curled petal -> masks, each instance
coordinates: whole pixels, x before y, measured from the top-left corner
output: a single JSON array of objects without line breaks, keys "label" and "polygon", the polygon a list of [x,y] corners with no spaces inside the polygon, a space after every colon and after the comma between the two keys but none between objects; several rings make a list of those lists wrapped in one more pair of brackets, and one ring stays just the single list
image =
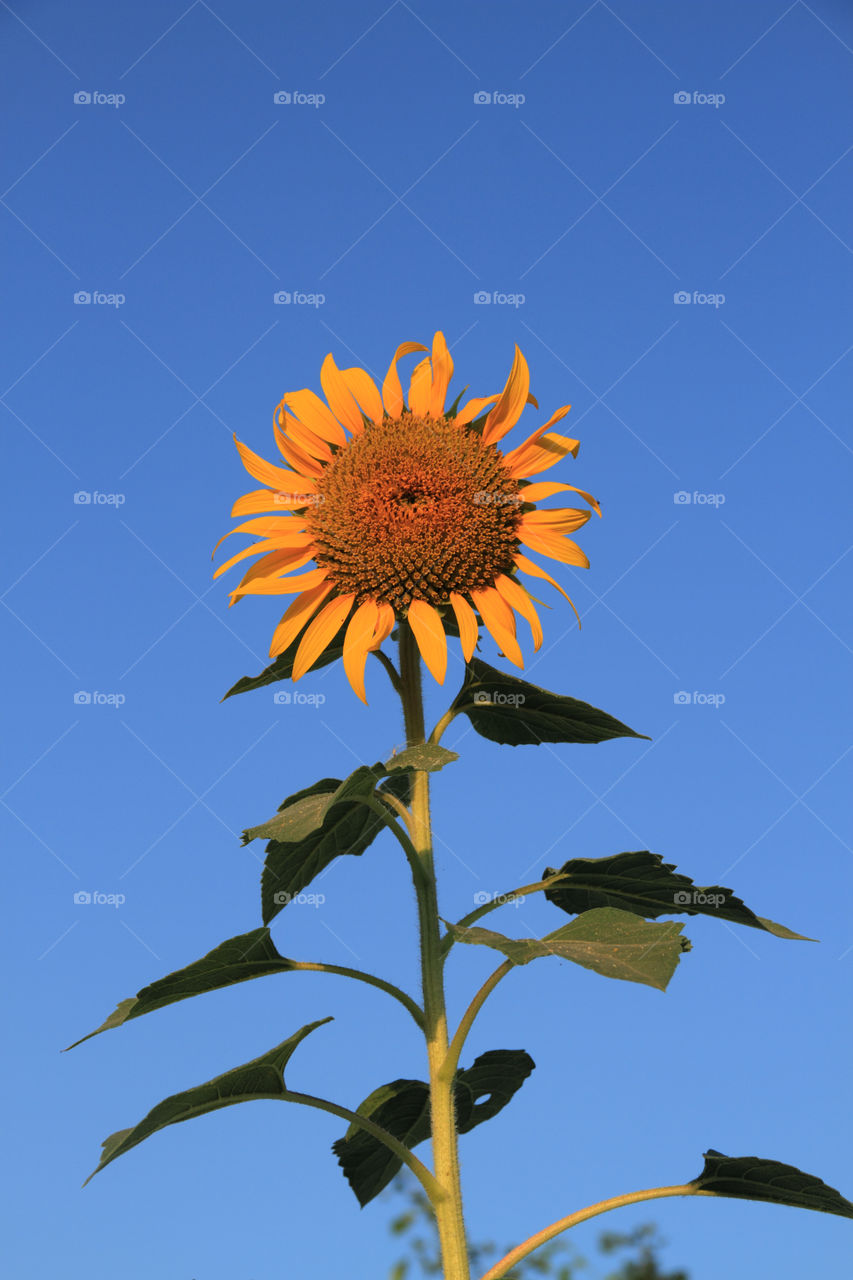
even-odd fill
[{"label": "curled petal", "polygon": [[528,398],[530,380],[528,367],[524,357],[516,344],[513,364],[506,384],[496,404],[487,417],[483,434],[483,443],[496,443],[515,425],[521,415]]},{"label": "curled petal", "polygon": [[361,604],[352,615],[346,631],[343,648],[343,661],[344,669],[351,686],[359,698],[366,704],[365,681],[365,667],[368,654],[372,647],[379,610],[375,600],[369,599]]},{"label": "curled petal", "polygon": [[315,392],[307,388],[288,393],[280,404],[287,409],[317,436],[330,443],[342,445],[347,441],[342,427],[326,405]]},{"label": "curled petal", "polygon": [[434,334],[432,353],[432,384],[431,389],[429,411],[433,417],[438,418],[444,414],[445,401],[448,387],[452,377],[454,365],[443,334],[440,330]]},{"label": "curled petal", "polygon": [[554,579],[542,568],[523,554],[519,553],[514,556],[514,561],[518,569],[527,575],[546,580],[560,592],[571,606],[578,620],[579,630],[581,626],[580,616],[573,602],[558,582]]},{"label": "curled petal", "polygon": [[553,482],[539,482],[524,486],[520,491],[519,496],[523,502],[537,502],[561,492],[571,491],[577,493],[586,500],[599,516],[601,516],[600,504],[590,493],[572,485]]},{"label": "curled petal", "polygon": [[363,422],[361,412],[347,385],[346,381],[330,353],[326,357],[321,368],[321,386],[335,417],[354,434],[360,434],[363,430]]},{"label": "curled petal", "polygon": [[[295,445],[306,452],[311,458],[328,462],[332,460],[333,455],[328,443],[317,435],[292,415],[281,408],[278,412],[279,421],[273,423],[274,435],[282,456],[289,461],[286,447]],[[282,431],[279,425],[280,423],[286,430]]]},{"label": "curled petal", "polygon": [[[363,414],[375,423],[381,422],[383,417],[383,408],[380,394],[372,378],[362,368],[354,367],[340,371],[341,375],[353,397],[357,402]],[[362,425],[358,430],[364,430]]]},{"label": "curled petal", "polygon": [[371,651],[378,649],[393,631],[396,622],[396,618],[393,607],[385,602],[379,602],[378,607],[377,619],[371,646]]},{"label": "curled petal", "polygon": [[428,357],[416,364],[411,376],[409,396],[409,408],[414,415],[420,417],[426,416],[429,411],[431,391],[431,380],[430,361]]},{"label": "curled petal", "polygon": [[555,433],[545,433],[532,445],[523,445],[504,456],[504,461],[512,477],[518,479],[540,472],[550,467],[570,453],[576,457],[580,441]]},{"label": "curled petal", "polygon": [[273,489],[287,490],[294,473],[269,463],[240,441],[235,435],[234,440],[242,461],[245,468],[253,478]]},{"label": "curled petal", "polygon": [[402,388],[396,366],[398,360],[404,356],[428,349],[421,344],[412,342],[406,342],[399,345],[390,364],[382,389],[382,398],[386,412],[393,418],[397,418],[401,416],[403,409],[403,403]]},{"label": "curled petal", "polygon": [[535,651],[541,647],[543,640],[543,633],[541,623],[528,593],[520,584],[506,575],[500,575],[496,578],[495,585],[496,589],[512,608],[526,618],[531,628]]}]

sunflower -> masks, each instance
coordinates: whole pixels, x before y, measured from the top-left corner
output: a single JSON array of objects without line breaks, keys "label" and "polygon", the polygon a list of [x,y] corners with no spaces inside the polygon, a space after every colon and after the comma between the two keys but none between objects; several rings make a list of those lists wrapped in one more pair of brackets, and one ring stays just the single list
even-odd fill
[{"label": "sunflower", "polygon": [[398,346],[380,391],[363,368],[339,369],[329,353],[319,374],[326,403],[309,388],[287,393],[275,410],[272,430],[286,466],[270,464],[234,437],[244,468],[262,486],[237,499],[231,517],[251,517],[232,530],[257,539],[217,569],[215,577],[248,557],[260,556],[231,593],[231,604],[246,595],[294,595],[273,635],[269,656],[278,657],[301,636],[293,662],[292,679],[304,676],[345,625],[342,661],[352,688],[363,701],[366,657],[387,639],[397,622],[407,619],[429,672],[442,684],[447,666],[446,627],[459,636],[466,661],[473,655],[482,622],[510,663],[524,667],[516,632],[516,614],[529,624],[535,650],[542,644],[542,628],[533,601],[518,575],[547,580],[575,607],[561,586],[521,549],[585,568],[590,562],[568,536],[591,518],[589,508],[537,509],[536,502],[571,490],[601,514],[592,495],[567,483],[528,481],[570,454],[576,457],[580,442],[550,430],[572,407],[564,405],[520,445],[504,454],[498,446],[519,419],[526,404],[539,405],[529,391],[529,368],[518,346],[504,390],[499,394],[444,406],[454,366],[442,332],[436,332],[431,351],[413,368],[406,405],[397,368],[398,359],[428,348],[411,341]]}]

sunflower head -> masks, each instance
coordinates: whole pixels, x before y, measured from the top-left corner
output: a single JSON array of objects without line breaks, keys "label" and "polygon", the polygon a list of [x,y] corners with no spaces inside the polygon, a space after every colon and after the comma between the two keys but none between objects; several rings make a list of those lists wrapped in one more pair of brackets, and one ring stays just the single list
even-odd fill
[{"label": "sunflower head", "polygon": [[[598,504],[590,494],[565,483],[531,483],[529,479],[578,449],[579,442],[550,430],[571,408],[564,405],[520,445],[505,454],[498,446],[528,403],[538,407],[529,390],[529,369],[518,348],[503,392],[444,410],[453,364],[442,333],[437,332],[430,353],[413,368],[406,404],[396,366],[401,357],[428,349],[414,342],[398,346],[380,391],[364,369],[338,369],[330,354],[322,364],[321,381],[325,402],[308,388],[286,394],[276,409],[272,428],[286,467],[270,464],[236,440],[245,469],[264,486],[237,499],[231,516],[252,516],[231,531],[254,535],[255,540],[216,571],[217,576],[246,557],[258,557],[232,593],[232,603],[248,594],[295,596],[274,632],[269,656],[276,657],[299,639],[293,665],[294,681],[310,669],[345,623],[343,663],[353,689],[364,700],[365,659],[388,638],[397,621],[408,620],[428,669],[442,683],[447,665],[446,623],[458,632],[466,661],[473,655],[482,622],[511,663],[524,667],[516,632],[516,614],[529,623],[535,649],[542,644],[542,630],[533,601],[517,575],[539,577],[566,593],[521,547],[576,566],[589,567],[584,553],[566,536],[586,522]],[[569,490],[580,495],[590,507],[540,510],[538,501]]]}]

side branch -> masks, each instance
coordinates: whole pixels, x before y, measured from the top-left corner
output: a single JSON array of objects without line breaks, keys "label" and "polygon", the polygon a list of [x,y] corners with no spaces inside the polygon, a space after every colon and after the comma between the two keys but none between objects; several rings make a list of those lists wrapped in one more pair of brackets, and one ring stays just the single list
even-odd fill
[{"label": "side branch", "polygon": [[292,961],[294,969],[301,971],[323,972],[351,978],[364,982],[386,992],[401,1003],[408,1011],[420,1029],[424,1029],[424,1017],[422,1009],[413,998],[393,984],[377,976],[349,967],[317,962]]},{"label": "side branch", "polygon": [[446,1078],[452,1079],[456,1072],[461,1051],[474,1020],[488,997],[501,980],[516,966],[513,961],[507,960],[492,973],[475,995],[462,1018],[451,1042],[442,1069],[442,1075]]},{"label": "side branch", "polygon": [[541,1246],[563,1232],[589,1219],[614,1209],[656,1199],[680,1196],[709,1195],[714,1193],[699,1190],[691,1184],[682,1184],[638,1191],[610,1198],[566,1216],[532,1236],[512,1250],[496,1263],[482,1276],[480,1280],[502,1280],[515,1265]]}]

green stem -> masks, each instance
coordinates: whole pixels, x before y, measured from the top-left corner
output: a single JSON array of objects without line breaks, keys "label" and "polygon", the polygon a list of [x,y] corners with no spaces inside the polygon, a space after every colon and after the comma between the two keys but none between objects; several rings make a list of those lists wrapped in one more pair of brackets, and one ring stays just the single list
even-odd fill
[{"label": "green stem", "polygon": [[395,985],[374,975],[349,967],[317,962],[291,961],[294,970],[329,973],[347,977],[364,982],[386,992],[401,1003],[405,1007],[421,1030],[425,1028],[424,1015],[422,1010],[415,1000]]},{"label": "green stem", "polygon": [[[456,923],[458,928],[468,927],[492,911],[518,898],[546,889],[559,882],[570,878],[558,874],[544,880],[538,881],[512,890],[506,893],[498,895],[469,913]],[[442,944],[442,954],[445,958],[454,943],[454,938],[448,933],[444,938]]]},{"label": "green stem", "polygon": [[564,1217],[531,1237],[512,1250],[496,1263],[482,1276],[480,1280],[503,1280],[512,1268],[539,1247],[570,1228],[589,1219],[614,1209],[659,1198],[698,1195],[708,1195],[713,1193],[700,1191],[690,1184],[684,1184],[639,1191],[608,1199]]},{"label": "green stem", "polygon": [[[444,1280],[469,1280],[470,1274],[466,1236],[463,1216],[452,1071],[447,1072],[448,1031],[443,979],[442,952],[432,848],[429,796],[429,772],[415,769],[412,773],[411,833],[422,873],[414,878],[418,901],[423,995],[429,1070],[431,1126],[435,1177],[446,1197],[434,1205],[441,1247]],[[407,746],[419,745],[425,741],[420,659],[416,640],[408,622],[400,623],[400,671]]]},{"label": "green stem", "polygon": [[325,1099],[288,1090],[281,1094],[268,1096],[326,1111],[366,1130],[396,1155],[412,1172],[418,1179],[434,1207],[440,1204],[445,1197],[434,1176],[406,1146],[387,1131],[369,1119]]},{"label": "green stem", "polygon": [[446,729],[458,713],[452,706],[438,722],[429,737],[428,741],[434,744],[438,744]]},{"label": "green stem", "polygon": [[475,995],[462,1018],[458,1026],[448,1050],[444,1068],[446,1073],[455,1074],[462,1048],[477,1015],[488,997],[501,980],[516,966],[513,961],[507,960],[494,971]]},{"label": "green stem", "polygon": [[[382,821],[395,836],[403,849],[411,868],[416,885],[424,880],[424,870],[421,858],[413,842],[389,813],[383,800],[379,800],[375,794],[370,796],[352,796],[353,802],[363,804],[377,814]],[[408,815],[408,823],[410,830],[414,830],[412,815]]]},{"label": "green stem", "polygon": [[382,664],[385,668],[388,674],[395,691],[402,697],[402,686],[399,673],[387,655],[380,649],[373,651],[374,655]]}]

